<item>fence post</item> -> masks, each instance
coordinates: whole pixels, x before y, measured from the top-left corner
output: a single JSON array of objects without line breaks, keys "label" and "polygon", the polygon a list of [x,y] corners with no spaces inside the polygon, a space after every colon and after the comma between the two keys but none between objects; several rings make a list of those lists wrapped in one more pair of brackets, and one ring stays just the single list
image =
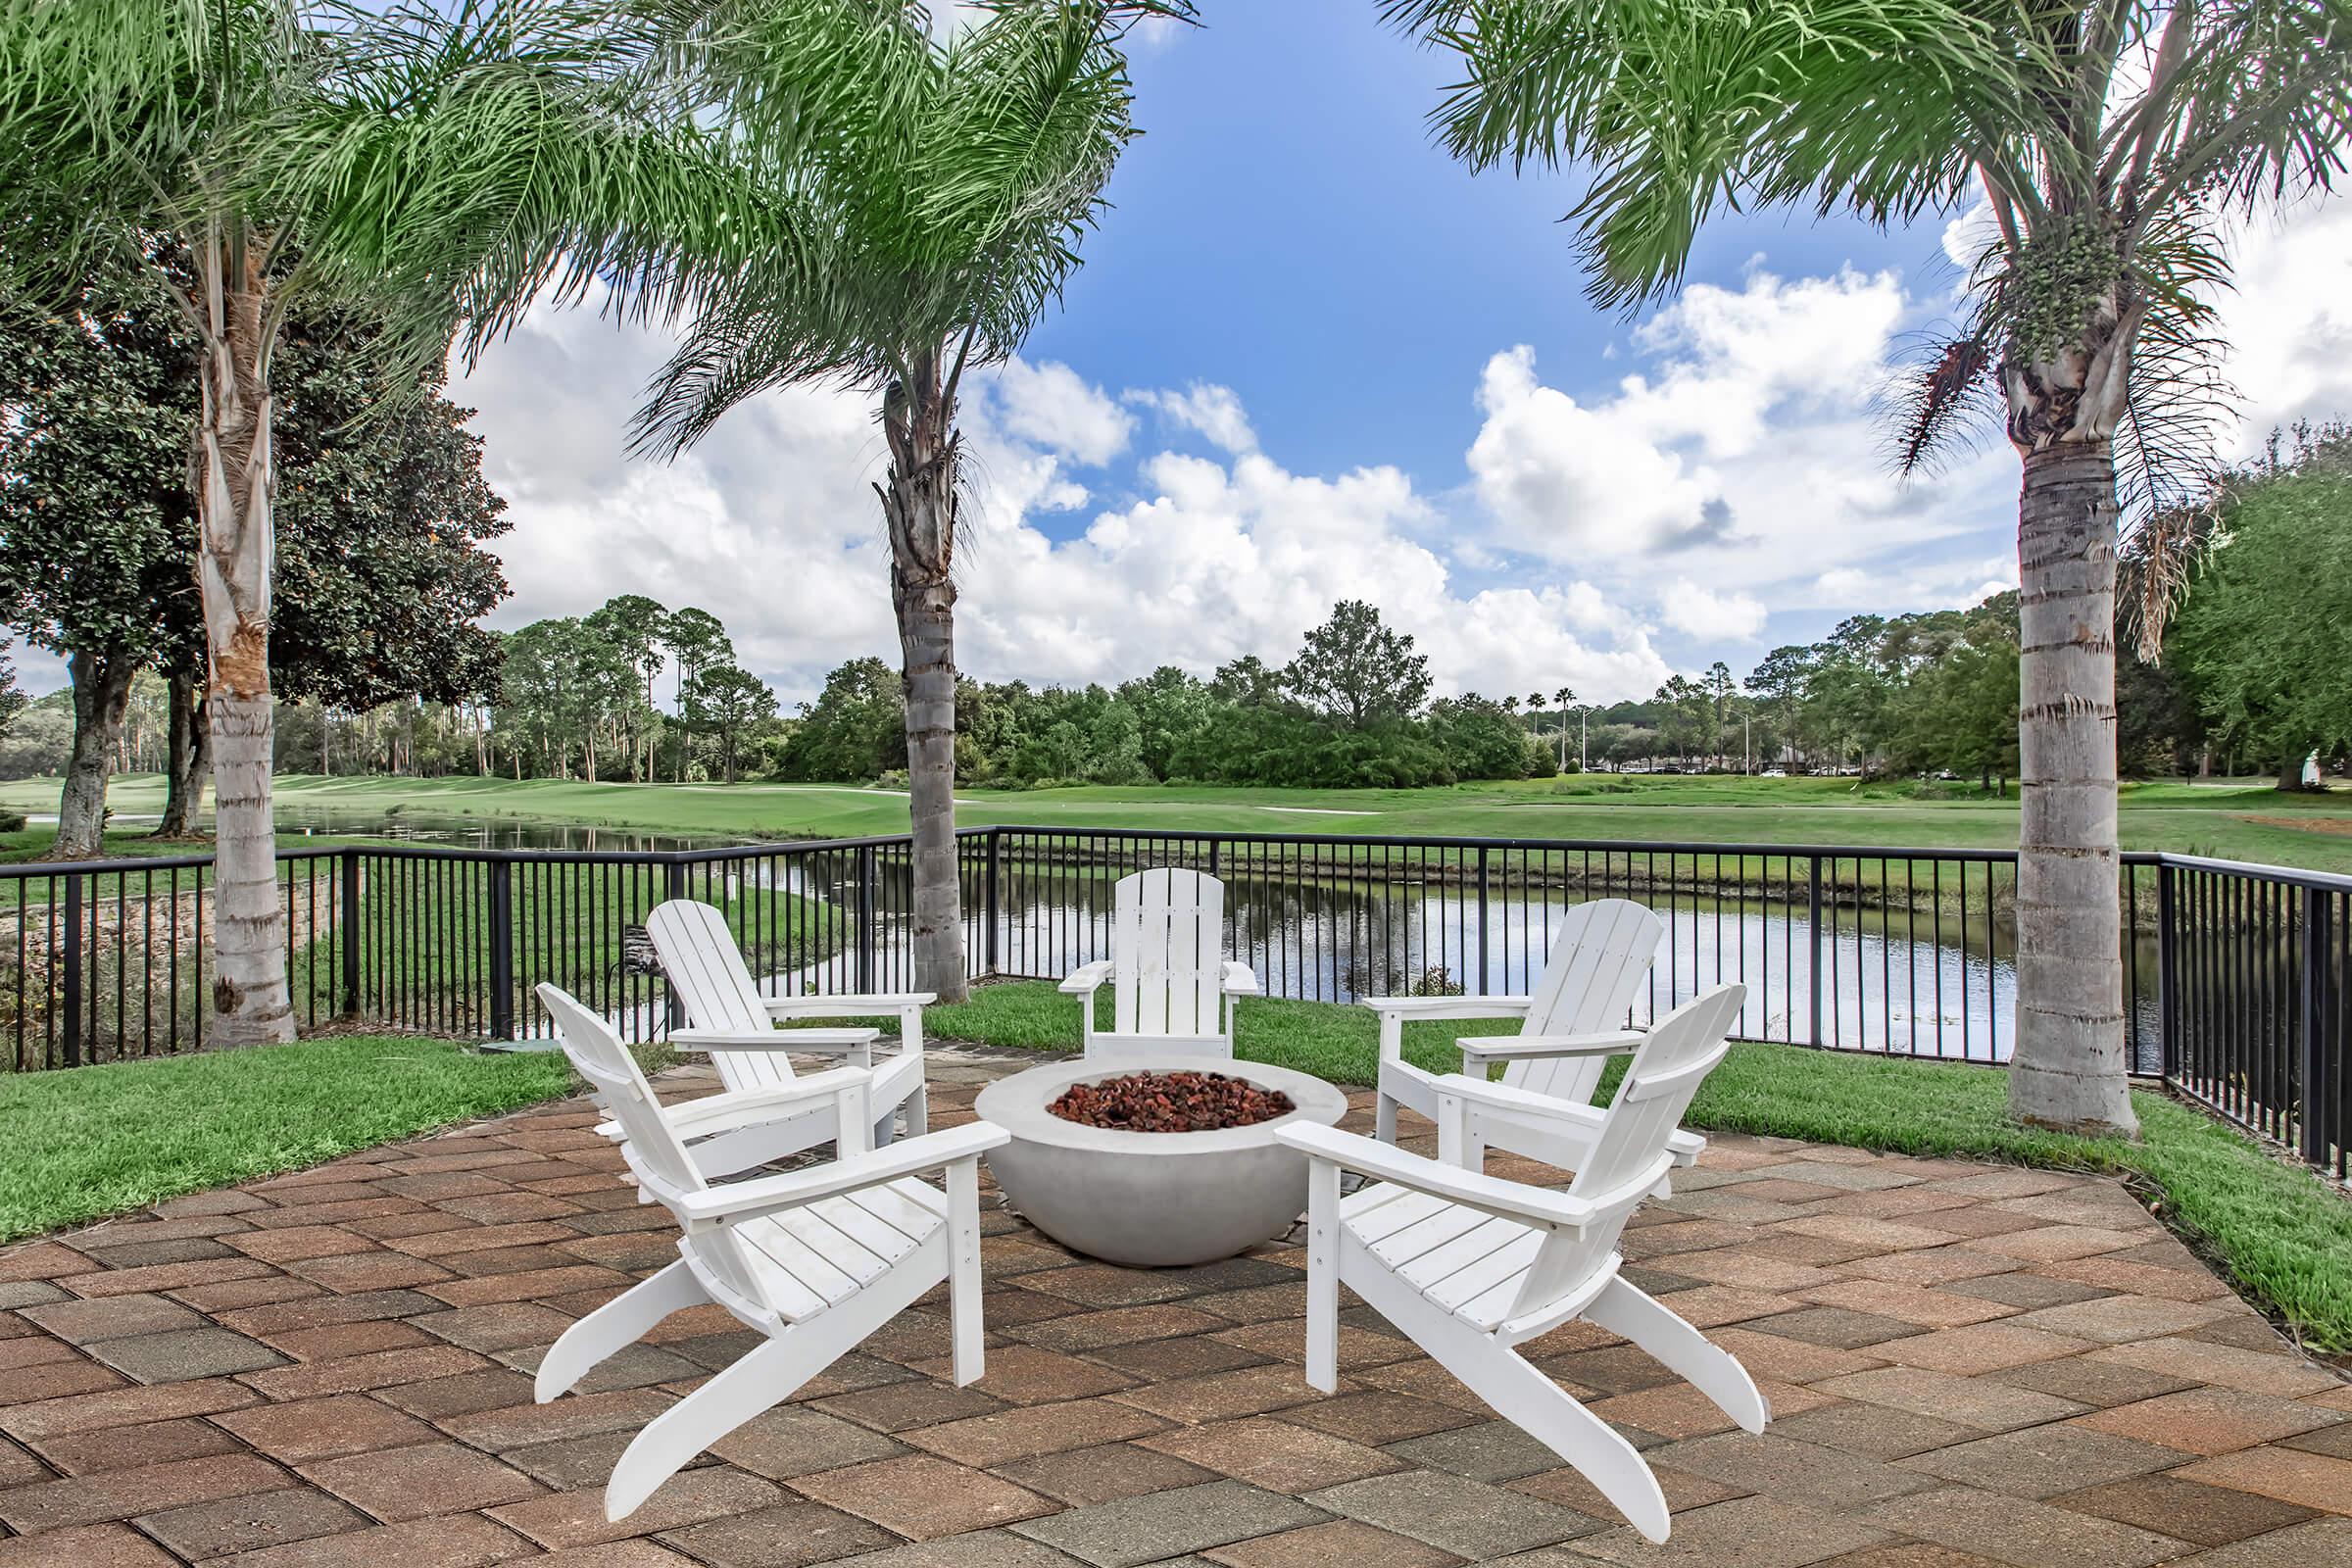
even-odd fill
[{"label": "fence post", "polygon": [[1810,1022],[1808,1043],[1817,1047],[1823,1044],[1823,1011],[1824,994],[1822,968],[1823,947],[1823,878],[1822,858],[1817,854],[1810,858],[1808,904]]},{"label": "fence post", "polygon": [[1482,846],[1478,851],[1477,868],[1478,884],[1478,976],[1475,994],[1484,995],[1489,993],[1489,923],[1491,885],[1489,849]]},{"label": "fence post", "polygon": [[341,918],[340,941],[342,992],[340,1011],[346,1016],[356,1018],[360,1010],[361,924],[361,866],[359,850],[352,848],[341,852],[340,882]]},{"label": "fence post", "polygon": [[2174,868],[2168,860],[2159,860],[2157,870],[2158,971],[2157,975],[2160,1070],[2162,1078],[2169,1083],[2178,1079],[2181,1062],[2177,1015],[2176,920],[2176,893]]},{"label": "fence post", "polygon": [[861,993],[871,992],[874,987],[875,937],[873,920],[876,865],[873,847],[868,845],[858,848],[857,865],[858,882],[856,909],[858,928],[855,990]]},{"label": "fence post", "polygon": [[60,1040],[66,1067],[82,1065],[81,1018],[83,987],[82,914],[84,901],[81,875],[69,873],[65,882],[64,951],[63,959],[63,1026]]},{"label": "fence post", "polygon": [[[664,902],[680,901],[687,897],[688,880],[686,862],[673,858],[664,863]],[[668,982],[664,973],[663,980],[666,996],[666,1015],[669,1028],[674,1031],[688,1026],[689,1022],[682,1001]]]},{"label": "fence post", "polygon": [[1003,852],[1001,826],[989,829],[984,887],[984,937],[987,952],[982,973],[993,977],[1000,968],[1001,899]]},{"label": "fence post", "polygon": [[2329,1083],[2328,1024],[2332,1014],[2329,996],[2328,928],[2330,921],[2328,894],[2318,886],[2303,889],[2300,1018],[2301,1037],[2300,1095],[2297,1127],[2302,1155],[2308,1163],[2322,1168],[2330,1163],[2331,1129]]},{"label": "fence post", "polygon": [[512,1041],[516,1038],[515,986],[512,879],[512,861],[501,858],[489,864],[489,933],[490,1033],[495,1040]]}]

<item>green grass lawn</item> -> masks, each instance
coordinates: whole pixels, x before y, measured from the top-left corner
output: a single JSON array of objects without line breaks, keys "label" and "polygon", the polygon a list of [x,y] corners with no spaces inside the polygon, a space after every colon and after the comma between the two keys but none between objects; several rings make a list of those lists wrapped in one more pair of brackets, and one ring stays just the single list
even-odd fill
[{"label": "green grass lawn", "polygon": [[413,1037],[339,1037],[280,1046],[0,1077],[0,1242],[137,1208],[171,1197],[293,1169],[466,1118],[491,1114],[571,1092],[572,1075],[560,1054],[476,1054],[447,1041]]},{"label": "green grass lawn", "polygon": [[[1251,832],[1542,838],[2007,849],[2016,844],[2016,802],[1966,794],[1928,800],[1914,783],[1860,783],[1847,779],[1588,775],[1418,790],[1305,791],[1182,786],[959,792],[959,823]],[[424,821],[479,819],[561,822],[720,837],[865,836],[906,831],[905,795],[854,786],[590,784],[547,780],[342,778],[291,775],[277,780],[278,799],[292,819],[307,811],[365,821],[397,809]],[[2333,870],[2352,870],[2352,795],[2284,796],[2258,781],[2227,785],[2157,782],[2125,786],[2120,828],[2124,845]],[[161,781],[151,774],[117,779],[110,799],[119,812],[153,811],[162,804]],[[0,808],[54,812],[55,780],[0,783]],[[109,837],[134,854],[135,833]]]}]

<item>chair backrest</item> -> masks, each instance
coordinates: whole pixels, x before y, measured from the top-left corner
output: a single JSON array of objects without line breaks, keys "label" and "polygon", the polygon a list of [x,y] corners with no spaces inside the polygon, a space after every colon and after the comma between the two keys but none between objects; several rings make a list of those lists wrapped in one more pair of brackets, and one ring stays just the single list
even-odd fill
[{"label": "chair backrest", "polygon": [[1214,877],[1191,870],[1155,868],[1125,876],[1115,885],[1112,934],[1114,1032],[1194,1037],[1220,1034],[1222,1029],[1219,1013],[1223,957],[1222,883]]},{"label": "chair backrest", "polygon": [[[619,1127],[631,1166],[650,1197],[662,1200],[706,1190],[708,1185],[683,1142],[662,1113],[659,1101],[632,1054],[608,1023],[585,1004],[554,985],[541,982],[535,992],[560,1032],[560,1044],[571,1065],[587,1083],[592,1096]],[[711,1268],[748,1298],[760,1301],[756,1273],[748,1264],[735,1238],[722,1228],[689,1238],[686,1244]]]},{"label": "chair backrest", "polygon": [[[723,913],[709,904],[680,899],[662,903],[648,916],[647,927],[672,990],[684,1006],[691,1028],[723,1032],[764,1034],[773,1028],[762,999]],[[768,1087],[792,1080],[794,1072],[783,1052],[713,1052],[720,1077],[729,1090]]]},{"label": "chair backrest", "polygon": [[1567,1191],[1593,1203],[1599,1213],[1581,1232],[1556,1232],[1545,1241],[1513,1308],[1513,1317],[1530,1316],[1584,1281],[1613,1252],[1627,1220],[1672,1165],[1668,1143],[1703,1080],[1729,1052],[1728,1036],[1744,1004],[1746,988],[1735,982],[1704,992],[1655,1024],[1641,1045],[1606,1112],[1592,1151]]},{"label": "chair backrest", "polygon": [[[1623,1028],[1643,987],[1666,930],[1663,922],[1650,908],[1624,899],[1601,899],[1571,906],[1566,911],[1534,994],[1523,1035],[1578,1035]],[[1514,1087],[1581,1103],[1589,1103],[1605,1062],[1598,1057],[1515,1061],[1506,1068],[1504,1082]]]}]

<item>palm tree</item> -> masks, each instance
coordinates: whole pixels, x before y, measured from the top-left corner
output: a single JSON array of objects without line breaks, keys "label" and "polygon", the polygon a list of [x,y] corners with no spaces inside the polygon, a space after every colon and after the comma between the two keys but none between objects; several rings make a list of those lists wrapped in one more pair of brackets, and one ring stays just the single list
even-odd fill
[{"label": "palm tree", "polygon": [[1189,16],[1187,0],[985,0],[970,25],[942,39],[916,0],[662,0],[691,91],[746,169],[775,172],[774,192],[808,259],[786,266],[757,265],[699,299],[699,317],[653,387],[637,423],[640,449],[670,457],[692,445],[742,400],[800,381],[844,385],[875,395],[889,463],[878,491],[891,554],[891,592],[902,649],[914,880],[911,932],[916,984],[952,1001],[965,994],[965,973],[954,815],[956,547],[966,472],[956,403],[965,372],[1013,355],[1077,264],[1076,244],[1102,209],[1102,189],[1134,128],[1122,41],[1139,19]]},{"label": "palm tree", "polygon": [[[2220,232],[2234,211],[2329,187],[2352,130],[2352,5],[2345,0],[2067,0],[2027,8],[1965,0],[1798,0],[1775,6],[1724,6],[1713,0],[1388,0],[1391,20],[1460,55],[1467,73],[1436,114],[1443,141],[1470,165],[1580,162],[1592,176],[1573,217],[1596,302],[1631,309],[1679,283],[1698,227],[1718,211],[1802,204],[1885,224],[1979,206],[1986,232],[1959,322],[1924,357],[1897,407],[1895,459],[1913,471],[1996,416],[2021,460],[2022,765],[2018,1015],[2009,1106],[2024,1121],[2066,1128],[2134,1130],[2126,1085],[2117,845],[2113,625],[2120,531],[2164,528],[2170,503],[2200,484],[2218,400],[2209,295],[2230,273]],[[2153,638],[2180,565],[2171,539],[2152,537],[2138,626]]]},{"label": "palm tree", "polygon": [[1563,685],[1554,693],[1554,699],[1560,707],[1561,724],[1558,741],[1558,769],[1565,772],[1566,727],[1570,710],[1569,706],[1575,699],[1575,693],[1571,687]]},{"label": "palm tree", "polygon": [[217,805],[213,1038],[222,1045],[292,1037],[271,810],[272,352],[288,307],[310,297],[362,306],[382,320],[387,387],[446,354],[455,331],[472,348],[505,330],[541,287],[579,292],[601,277],[630,285],[648,310],[681,298],[693,275],[656,256],[722,256],[731,238],[759,239],[762,211],[744,190],[719,188],[689,125],[663,122],[637,99],[643,39],[591,0],[400,4],[381,17],[280,0],[0,0],[0,265],[21,288],[61,298],[108,255],[150,270],[170,291],[202,348],[202,406],[191,440]]}]

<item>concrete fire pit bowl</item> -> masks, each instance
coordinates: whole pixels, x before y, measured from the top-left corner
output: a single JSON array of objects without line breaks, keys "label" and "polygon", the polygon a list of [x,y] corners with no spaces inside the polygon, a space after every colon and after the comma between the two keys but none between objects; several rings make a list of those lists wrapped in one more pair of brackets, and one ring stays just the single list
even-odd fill
[{"label": "concrete fire pit bowl", "polygon": [[[1039,1229],[1073,1250],[1107,1262],[1133,1266],[1186,1266],[1229,1257],[1286,1230],[1306,1205],[1306,1159],[1276,1142],[1276,1130],[1296,1123],[1336,1124],[1348,1108],[1344,1094],[1318,1078],[1255,1062],[1205,1060],[1197,1055],[1140,1054],[1115,1061],[1082,1060],[1034,1068],[991,1084],[976,1097],[975,1112],[1011,1135],[1011,1141],[985,1156],[1011,1205]],[[1055,1116],[1046,1107],[1071,1086],[1143,1072],[1216,1071],[1288,1096],[1296,1108],[1289,1114],[1247,1127],[1199,1132],[1148,1133],[1086,1126]]]}]

